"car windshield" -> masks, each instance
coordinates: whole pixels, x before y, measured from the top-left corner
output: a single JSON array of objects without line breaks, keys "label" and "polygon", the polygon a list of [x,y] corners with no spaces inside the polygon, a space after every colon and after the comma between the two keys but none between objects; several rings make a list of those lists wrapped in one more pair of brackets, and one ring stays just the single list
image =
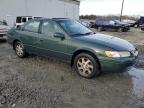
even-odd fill
[{"label": "car windshield", "polygon": [[58,20],[57,22],[69,35],[73,37],[76,36],[83,36],[93,34],[95,33],[93,32],[89,29],[83,25],[78,22],[74,20]]},{"label": "car windshield", "polygon": [[118,20],[114,20],[115,22],[120,24],[122,22]]}]

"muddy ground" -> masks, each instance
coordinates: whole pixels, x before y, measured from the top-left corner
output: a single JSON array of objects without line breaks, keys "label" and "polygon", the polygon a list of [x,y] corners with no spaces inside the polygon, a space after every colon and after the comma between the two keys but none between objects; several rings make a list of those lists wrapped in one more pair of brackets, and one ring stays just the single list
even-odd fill
[{"label": "muddy ground", "polygon": [[18,58],[15,54],[11,47],[6,42],[0,41],[0,108],[144,108],[144,33],[139,30],[134,29],[130,32],[125,33],[107,32],[103,32],[101,33],[114,35],[128,40],[137,46],[140,52],[139,56],[134,66],[131,67],[127,72],[121,73],[111,73],[105,74],[103,73],[100,77],[92,79],[86,79],[82,78],[75,73],[73,69],[67,64],[60,61],[48,58],[44,58],[35,56],[29,56],[28,58],[22,59]]}]

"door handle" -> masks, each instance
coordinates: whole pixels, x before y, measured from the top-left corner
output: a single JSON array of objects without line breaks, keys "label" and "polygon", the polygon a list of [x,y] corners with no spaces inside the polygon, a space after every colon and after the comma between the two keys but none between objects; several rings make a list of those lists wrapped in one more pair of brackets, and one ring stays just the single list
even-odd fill
[{"label": "door handle", "polygon": [[42,42],[45,41],[41,39],[38,41]]}]

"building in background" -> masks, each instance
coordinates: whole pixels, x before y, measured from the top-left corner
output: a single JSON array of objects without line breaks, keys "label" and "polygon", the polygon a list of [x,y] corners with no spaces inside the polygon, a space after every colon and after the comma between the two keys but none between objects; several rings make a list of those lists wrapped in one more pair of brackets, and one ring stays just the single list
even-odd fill
[{"label": "building in background", "polygon": [[80,1],[76,0],[0,0],[0,20],[5,20],[9,23],[7,24],[13,25],[17,16],[30,16],[37,17],[54,18],[64,18],[79,19],[79,9]]}]

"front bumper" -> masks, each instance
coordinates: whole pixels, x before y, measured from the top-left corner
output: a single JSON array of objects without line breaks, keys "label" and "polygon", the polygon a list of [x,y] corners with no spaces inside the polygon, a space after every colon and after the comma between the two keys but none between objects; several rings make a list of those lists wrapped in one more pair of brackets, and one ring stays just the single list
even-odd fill
[{"label": "front bumper", "polygon": [[136,57],[129,57],[125,58],[104,58],[100,59],[101,69],[103,72],[123,72],[127,70],[128,68],[134,64]]},{"label": "front bumper", "polygon": [[7,32],[9,31],[2,31],[4,32],[0,31],[0,37],[2,37],[6,35],[7,35]]}]

